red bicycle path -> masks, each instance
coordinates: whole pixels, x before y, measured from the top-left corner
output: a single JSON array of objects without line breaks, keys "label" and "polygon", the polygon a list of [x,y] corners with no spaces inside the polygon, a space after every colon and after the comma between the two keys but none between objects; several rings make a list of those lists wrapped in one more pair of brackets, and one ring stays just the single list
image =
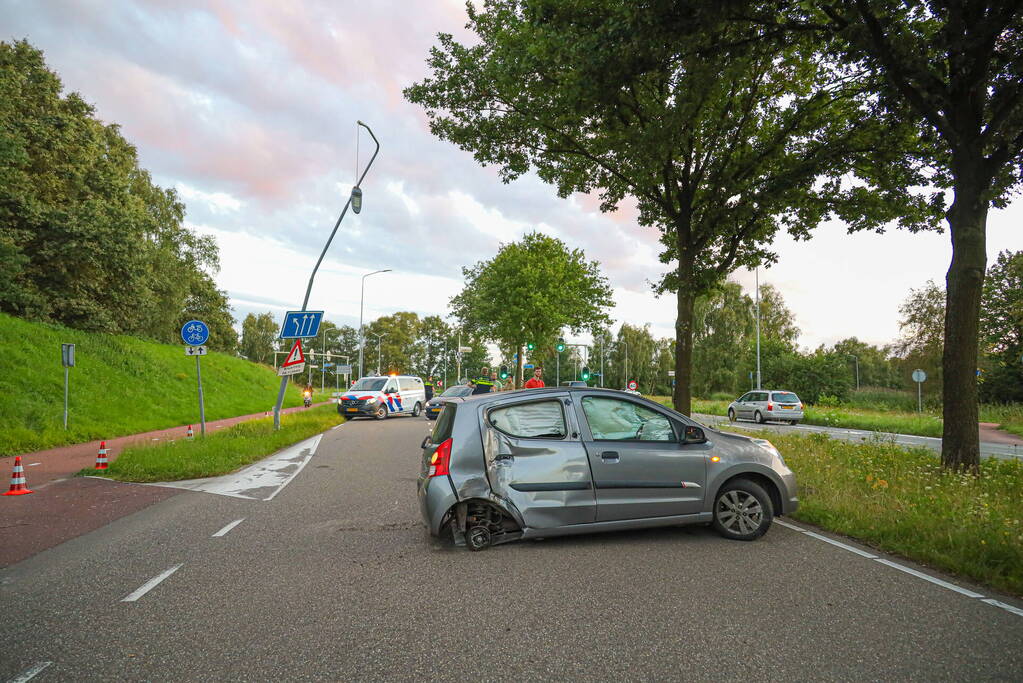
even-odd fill
[{"label": "red bicycle path", "polygon": [[[35,493],[15,496],[0,496],[0,568],[12,565],[35,554],[110,523],[183,491],[175,489],[74,476],[79,470],[94,466],[101,440],[20,454],[28,488]],[[131,444],[186,439],[187,425],[106,439],[108,459],[113,462],[124,448]],[[266,417],[265,412],[251,414],[207,422],[207,433],[246,421]],[[16,455],[0,457],[0,475],[4,493],[9,487],[8,473],[12,473]],[[288,413],[306,410],[302,405],[281,410]],[[195,438],[199,438],[199,425],[192,424]]]}]

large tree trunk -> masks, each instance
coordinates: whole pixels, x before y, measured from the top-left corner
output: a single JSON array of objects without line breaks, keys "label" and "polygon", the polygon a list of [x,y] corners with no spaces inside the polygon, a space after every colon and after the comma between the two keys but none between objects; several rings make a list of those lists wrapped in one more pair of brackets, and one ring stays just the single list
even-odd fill
[{"label": "large tree trunk", "polygon": [[689,283],[688,279],[683,277],[682,267],[680,270],[680,281],[677,296],[676,340],[675,353],[675,385],[672,392],[674,409],[688,416],[691,414],[691,401],[692,397],[691,386],[693,343],[693,319],[695,299],[694,289]]},{"label": "large tree trunk", "polygon": [[976,372],[979,318],[982,290],[986,267],[986,220],[988,204],[984,196],[979,163],[958,166],[955,176],[955,199],[946,216],[950,227],[953,249],[952,261],[946,276],[946,304],[943,357],[943,420],[942,465],[948,469],[979,471],[978,396]]}]

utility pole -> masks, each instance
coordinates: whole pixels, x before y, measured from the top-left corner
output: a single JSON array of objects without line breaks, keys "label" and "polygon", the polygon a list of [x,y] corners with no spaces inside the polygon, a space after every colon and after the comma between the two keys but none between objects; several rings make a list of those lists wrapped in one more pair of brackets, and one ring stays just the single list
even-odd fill
[{"label": "utility pole", "polygon": [[756,381],[756,389],[759,390],[762,388],[761,381],[761,367],[760,344],[760,307],[759,284],[759,269],[755,267],[756,297],[756,352],[757,358]]},{"label": "utility pole", "polygon": [[456,355],[456,383],[460,383],[461,379],[461,363],[462,333],[459,327],[458,340],[458,349]]}]

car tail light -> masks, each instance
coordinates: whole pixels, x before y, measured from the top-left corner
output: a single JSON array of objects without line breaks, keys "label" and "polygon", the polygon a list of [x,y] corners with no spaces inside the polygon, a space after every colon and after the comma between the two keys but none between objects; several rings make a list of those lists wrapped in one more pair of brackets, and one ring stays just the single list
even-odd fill
[{"label": "car tail light", "polygon": [[769,402],[767,406],[767,410],[769,411],[773,411],[773,404]]},{"label": "car tail light", "polygon": [[449,475],[449,465],[453,441],[450,437],[439,445],[431,457],[429,471],[429,477]]},{"label": "car tail light", "polygon": [[802,403],[801,401],[799,407],[800,411],[804,410],[804,408]]}]

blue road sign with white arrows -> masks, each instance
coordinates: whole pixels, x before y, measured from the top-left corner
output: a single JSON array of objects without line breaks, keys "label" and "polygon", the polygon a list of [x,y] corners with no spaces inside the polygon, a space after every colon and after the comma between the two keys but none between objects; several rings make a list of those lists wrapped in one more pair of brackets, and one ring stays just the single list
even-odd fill
[{"label": "blue road sign with white arrows", "polygon": [[317,336],[319,327],[324,313],[323,311],[287,311],[280,333],[279,338],[283,339],[304,338]]},{"label": "blue road sign with white arrows", "polygon": [[185,323],[181,330],[181,337],[185,344],[192,346],[199,346],[205,344],[209,337],[210,333],[208,326],[204,322],[196,320],[192,320]]}]

